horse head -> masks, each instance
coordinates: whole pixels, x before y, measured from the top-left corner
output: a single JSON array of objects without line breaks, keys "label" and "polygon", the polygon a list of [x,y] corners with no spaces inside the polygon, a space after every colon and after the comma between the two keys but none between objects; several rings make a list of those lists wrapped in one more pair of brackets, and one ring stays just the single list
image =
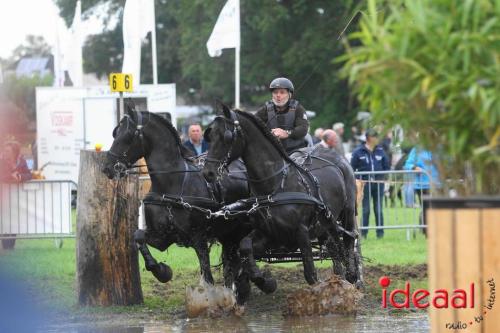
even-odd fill
[{"label": "horse head", "polygon": [[237,114],[222,102],[218,102],[216,114],[215,118],[205,131],[204,138],[210,145],[207,156],[205,166],[203,170],[203,174],[207,181],[211,182],[221,177],[224,170],[233,161],[241,156],[245,145],[245,141],[240,123]]},{"label": "horse head", "polygon": [[109,179],[117,178],[121,178],[125,176],[127,170],[131,168],[136,161],[145,155],[144,148],[144,139],[145,141],[143,130],[145,126],[142,112],[133,110],[129,106],[124,116],[113,131],[113,136],[114,140],[110,149],[107,153],[106,160],[103,171]]}]

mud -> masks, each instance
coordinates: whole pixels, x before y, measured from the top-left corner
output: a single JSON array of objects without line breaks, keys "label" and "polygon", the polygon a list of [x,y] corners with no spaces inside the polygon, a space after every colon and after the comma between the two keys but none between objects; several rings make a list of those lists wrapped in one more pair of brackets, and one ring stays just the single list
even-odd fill
[{"label": "mud", "polygon": [[[60,313],[54,324],[64,326],[68,323],[78,326],[84,323],[113,327],[117,325],[125,325],[129,327],[145,323],[180,323],[184,325],[189,322],[185,304],[186,287],[197,285],[199,280],[198,272],[177,272],[171,282],[164,284],[157,282],[150,283],[150,287],[143,291],[146,299],[153,297],[157,299],[166,300],[166,305],[155,306],[151,300],[143,306],[111,308],[76,308],[64,313]],[[364,295],[357,305],[356,315],[335,315],[335,321],[342,317],[341,323],[348,321],[350,325],[357,325],[358,319],[352,318],[369,318],[370,322],[379,322],[381,326],[388,322],[386,317],[401,317],[403,322],[423,323],[424,328],[428,326],[427,316],[425,312],[414,309],[396,311],[380,308],[380,287],[377,280],[382,276],[389,275],[393,280],[406,281],[421,281],[427,279],[427,269],[426,264],[420,265],[396,266],[379,265],[375,266],[367,266],[364,271],[365,283]],[[267,295],[252,286],[252,294],[245,307],[243,315],[237,320],[234,315],[217,319],[229,322],[241,320],[260,323],[268,320],[281,325],[285,323],[295,323],[294,319],[285,319],[283,315],[287,308],[287,297],[307,286],[303,274],[302,265],[298,263],[296,267],[283,267],[267,265],[262,268],[271,272],[278,282],[278,289],[272,294]],[[325,280],[331,276],[331,269],[322,268],[317,270],[320,280]],[[313,318],[324,318],[315,316],[300,320],[296,324],[302,327]],[[219,271],[215,275],[217,285],[222,285],[222,277]],[[331,319],[312,320],[312,324],[318,321],[331,324]],[[195,322],[210,326],[210,321],[205,322],[203,318]],[[208,317],[206,320],[214,320]]]}]

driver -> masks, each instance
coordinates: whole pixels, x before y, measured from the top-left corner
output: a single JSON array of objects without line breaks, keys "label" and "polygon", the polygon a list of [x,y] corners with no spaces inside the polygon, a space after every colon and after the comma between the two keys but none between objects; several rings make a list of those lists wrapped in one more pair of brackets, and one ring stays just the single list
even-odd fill
[{"label": "driver", "polygon": [[280,140],[288,154],[300,148],[308,146],[305,138],[309,128],[309,122],[304,107],[296,100],[291,98],[294,91],[293,83],[287,78],[281,77],[273,80],[270,84],[269,88],[272,94],[272,99],[268,102],[256,112],[256,116],[265,122],[267,126],[276,137]]}]

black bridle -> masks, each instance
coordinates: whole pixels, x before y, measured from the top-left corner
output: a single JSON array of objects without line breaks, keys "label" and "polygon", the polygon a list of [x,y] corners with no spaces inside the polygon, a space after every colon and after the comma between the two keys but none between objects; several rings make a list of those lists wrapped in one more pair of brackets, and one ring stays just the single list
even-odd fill
[{"label": "black bridle", "polygon": [[[208,136],[211,130],[211,125],[218,119],[222,119],[224,123],[225,128],[224,135],[224,143],[230,145],[230,146],[226,155],[223,159],[217,159],[206,157],[206,163],[219,163],[217,170],[217,181],[220,181],[224,172],[227,168],[231,161],[233,149],[237,138],[240,136],[243,140],[243,133],[237,116],[234,111],[230,111],[231,119],[229,120],[222,115],[216,116],[212,123],[207,127],[209,128],[204,135],[204,139],[208,142],[210,142]],[[228,129],[227,124],[232,121],[233,126],[232,130]]]},{"label": "black bridle", "polygon": [[[137,111],[136,110],[137,118],[137,122],[133,120],[131,116],[127,114],[125,114],[121,122],[117,125],[113,131],[113,138],[115,138],[117,133],[118,128],[121,126],[121,123],[125,118],[127,122],[127,131],[131,136],[130,143],[137,138],[140,140],[140,146],[144,155],[144,135],[143,130],[149,121],[144,126],[143,121],[142,113]],[[139,167],[133,165],[133,163],[129,161],[129,153],[132,148],[132,144],[130,144],[127,150],[122,153],[117,153],[110,149],[107,153],[116,159],[113,169],[117,175],[121,176],[126,174],[128,169]]]},{"label": "black bridle", "polygon": [[[204,137],[207,142],[209,142],[208,135],[211,129],[211,125],[218,119],[222,119],[225,127],[224,136],[224,144],[230,145],[228,151],[223,159],[209,158],[207,155],[206,163],[219,163],[216,175],[218,181],[220,181],[225,170],[228,172],[228,176],[235,179],[244,180],[253,183],[261,183],[269,180],[277,176],[281,175],[280,185],[273,190],[272,194],[275,194],[279,189],[283,189],[286,178],[287,178],[289,165],[284,161],[282,168],[267,177],[260,179],[252,179],[248,177],[244,178],[235,176],[233,174],[229,173],[228,166],[232,161],[232,156],[233,150],[236,140],[239,135],[243,140],[244,138],[243,132],[237,115],[232,109],[230,112],[231,120],[221,115],[216,116],[212,123],[208,127],[208,129],[205,133]],[[232,123],[234,129],[230,130],[227,125]]]}]

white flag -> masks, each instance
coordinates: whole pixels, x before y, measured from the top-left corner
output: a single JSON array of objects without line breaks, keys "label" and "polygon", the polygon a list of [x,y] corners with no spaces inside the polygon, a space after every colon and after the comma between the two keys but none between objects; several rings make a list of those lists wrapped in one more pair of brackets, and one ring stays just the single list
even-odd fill
[{"label": "white flag", "polygon": [[57,16],[56,31],[55,30],[56,38],[55,47],[53,48],[54,64],[54,81],[53,86],[58,87],[64,86],[64,81],[63,58],[63,50],[65,41],[67,37],[67,29],[65,24],[63,20],[60,16]]},{"label": "white flag", "polygon": [[221,12],[218,18],[211,35],[206,45],[209,55],[212,57],[220,56],[222,53],[222,49],[229,48],[240,48],[240,5],[239,0],[228,0]]},{"label": "white flag", "polygon": [[83,69],[82,54],[83,40],[81,22],[81,2],[77,1],[74,18],[70,29],[67,28],[62,18],[58,17],[56,25],[56,44],[53,52],[54,58],[54,86],[64,87],[65,79],[65,72],[68,72],[68,75],[74,86],[83,86]]},{"label": "white flag", "polygon": [[154,0],[127,0],[125,5],[123,17],[123,32],[124,54],[122,72],[132,74],[136,82],[140,83],[141,44],[143,38],[147,37],[147,33],[153,30],[155,21],[154,14]]},{"label": "white flag", "polygon": [[64,69],[67,70],[74,87],[75,86],[83,86],[83,71],[82,52],[83,42],[82,38],[81,17],[81,1],[79,0],[77,3],[74,17],[70,31],[69,36],[70,40],[68,42],[64,57]]}]

